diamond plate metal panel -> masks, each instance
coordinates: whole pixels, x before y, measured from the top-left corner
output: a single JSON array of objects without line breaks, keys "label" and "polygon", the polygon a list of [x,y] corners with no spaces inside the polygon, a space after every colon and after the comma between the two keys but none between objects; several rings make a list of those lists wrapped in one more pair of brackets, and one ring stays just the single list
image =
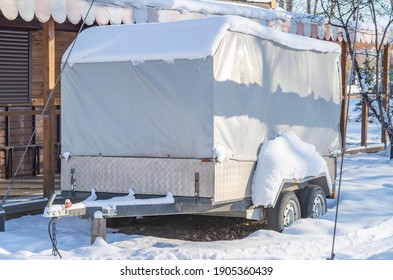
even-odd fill
[{"label": "diamond plate metal panel", "polygon": [[252,177],[255,167],[255,162],[246,162],[230,160],[215,165],[215,173],[214,184],[215,188],[214,197],[214,202],[219,202],[237,200],[252,196],[251,195],[251,187]]},{"label": "diamond plate metal panel", "polygon": [[127,193],[129,189],[133,189],[137,194],[166,195],[168,191],[172,192],[174,196],[181,196],[194,197],[195,191],[195,173],[199,171],[199,197],[212,198],[213,194],[214,168],[213,163],[203,162],[197,159],[173,159],[109,157],[79,157],[73,156],[68,161],[62,160],[61,179],[61,189],[68,192],[71,188],[71,168],[75,169],[76,181],[76,191],[90,191],[93,187],[97,192],[118,193]]}]

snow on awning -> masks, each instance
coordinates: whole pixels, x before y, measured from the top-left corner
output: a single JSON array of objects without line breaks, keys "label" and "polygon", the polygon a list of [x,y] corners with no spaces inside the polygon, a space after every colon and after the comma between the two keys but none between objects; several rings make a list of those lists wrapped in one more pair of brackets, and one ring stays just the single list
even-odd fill
[{"label": "snow on awning", "polygon": [[[252,19],[264,25],[289,33],[325,40],[340,41],[347,40],[343,29],[339,28],[317,21],[308,15],[292,13],[279,10],[272,10],[254,6],[234,3],[213,1],[181,0],[164,1],[150,0],[96,0],[86,19],[86,24],[92,25],[95,21],[98,25],[172,21],[205,17],[212,15],[237,15]],[[0,10],[5,17],[10,20],[16,19],[18,15],[26,21],[30,21],[36,18],[43,23],[49,20],[51,16],[58,23],[64,23],[67,19],[73,24],[78,24],[85,18],[92,0],[1,0],[0,5]],[[356,42],[366,44],[375,43],[376,36],[364,25],[358,34]],[[384,43],[393,38],[393,36],[388,36]],[[353,39],[354,33],[350,34]]]},{"label": "snow on awning", "polygon": [[[42,23],[46,22],[50,19],[51,15],[57,23],[64,23],[67,19],[74,24],[78,24],[85,18],[90,6],[91,1],[83,0],[2,0],[0,3],[0,9],[5,17],[10,20],[14,20],[18,15],[26,21],[30,21],[36,18]],[[101,25],[111,24],[134,23],[133,11],[134,11],[133,7],[121,6],[110,4],[100,3],[97,0],[86,19],[86,24],[90,25],[94,23],[94,21]]]}]

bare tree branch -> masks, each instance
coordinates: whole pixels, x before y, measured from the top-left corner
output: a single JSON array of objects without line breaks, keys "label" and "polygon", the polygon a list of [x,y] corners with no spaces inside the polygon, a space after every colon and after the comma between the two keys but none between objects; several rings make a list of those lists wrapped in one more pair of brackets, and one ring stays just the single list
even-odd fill
[{"label": "bare tree branch", "polygon": [[[380,89],[380,82],[382,78],[380,64],[382,54],[385,47],[384,42],[387,38],[388,30],[393,23],[393,18],[392,14],[393,8],[393,0],[389,1],[371,0],[351,0],[353,1],[343,0],[325,1],[321,0],[321,7],[324,15],[327,19],[330,25],[343,28],[345,39],[348,43],[348,52],[353,62],[354,71],[361,86],[361,95],[363,99],[372,113],[386,131],[389,137],[391,148],[391,160],[393,157],[393,134],[392,115],[387,108],[384,97]],[[353,23],[356,19],[355,14],[359,11],[360,19],[370,21],[372,27],[369,33],[374,35],[375,63],[375,82],[373,82],[373,88],[368,89],[363,86],[365,71],[359,64],[359,60],[357,59],[356,44],[353,40],[352,34],[357,31]],[[383,17],[386,21],[382,28],[379,22]]]}]

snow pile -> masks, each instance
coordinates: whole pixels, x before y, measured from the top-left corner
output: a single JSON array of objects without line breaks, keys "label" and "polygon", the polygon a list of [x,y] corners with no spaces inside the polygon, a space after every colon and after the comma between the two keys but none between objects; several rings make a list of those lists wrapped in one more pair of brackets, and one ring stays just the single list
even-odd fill
[{"label": "snow pile", "polygon": [[100,211],[95,211],[94,214],[94,218],[97,219],[102,219],[103,217],[103,213]]},{"label": "snow pile", "polygon": [[258,163],[252,181],[252,200],[255,206],[273,206],[277,195],[284,180],[293,179],[301,179],[312,176],[317,176],[325,172],[327,178],[330,190],[332,189],[332,186],[326,162],[316,151],[315,146],[303,142],[294,132],[290,131],[280,135],[276,138],[272,140],[264,142],[258,155]]},{"label": "snow pile", "polygon": [[168,192],[165,197],[156,198],[136,199],[134,191],[130,189],[128,195],[124,196],[117,196],[110,199],[100,200],[94,200],[96,201],[88,200],[90,201],[85,200],[72,206],[76,208],[79,207],[102,207],[103,209],[108,208],[116,208],[117,206],[138,205],[142,205],[165,204],[171,204],[175,202],[172,192]]},{"label": "snow pile", "polygon": [[[88,197],[82,202],[93,201],[97,200],[97,197],[95,189],[91,189],[91,193],[89,197]],[[130,192],[129,193],[130,195]]]},{"label": "snow pile", "polygon": [[69,152],[65,152],[61,154],[60,158],[65,159],[63,160],[68,161],[71,157],[71,153]]},{"label": "snow pile", "polygon": [[221,163],[227,159],[226,150],[224,146],[219,145],[214,148],[214,157],[218,163]]}]

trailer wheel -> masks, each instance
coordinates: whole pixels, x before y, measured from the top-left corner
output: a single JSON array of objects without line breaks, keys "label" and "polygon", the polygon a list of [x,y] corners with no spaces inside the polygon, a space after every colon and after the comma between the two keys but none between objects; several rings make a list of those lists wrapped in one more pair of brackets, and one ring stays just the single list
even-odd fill
[{"label": "trailer wheel", "polygon": [[286,191],[281,193],[278,199],[274,208],[267,208],[267,228],[275,231],[280,232],[286,227],[287,227],[297,220],[301,218],[301,209],[299,201],[295,193],[291,191]]},{"label": "trailer wheel", "polygon": [[327,205],[326,196],[324,192],[320,186],[314,185],[309,185],[299,193],[299,199],[301,207],[302,218],[312,218],[316,219],[326,214],[327,210]]}]

